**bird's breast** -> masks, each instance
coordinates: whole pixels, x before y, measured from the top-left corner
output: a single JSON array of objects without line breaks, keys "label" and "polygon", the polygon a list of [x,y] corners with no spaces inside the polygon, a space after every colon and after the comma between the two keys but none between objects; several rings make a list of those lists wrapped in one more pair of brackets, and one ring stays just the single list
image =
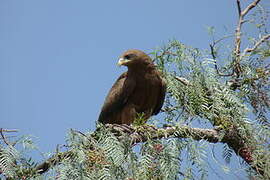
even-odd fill
[{"label": "bird's breast", "polygon": [[133,93],[132,97],[130,97],[131,102],[133,102],[137,113],[142,113],[142,112],[151,114],[157,103],[158,98],[161,90],[160,81],[158,77],[147,75],[145,75],[142,79],[138,78],[136,81],[136,86]]}]

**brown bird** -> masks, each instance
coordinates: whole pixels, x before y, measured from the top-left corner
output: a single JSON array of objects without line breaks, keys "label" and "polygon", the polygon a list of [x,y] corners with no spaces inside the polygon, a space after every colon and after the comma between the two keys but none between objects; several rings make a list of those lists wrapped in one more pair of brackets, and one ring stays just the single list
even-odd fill
[{"label": "brown bird", "polygon": [[165,96],[166,88],[166,83],[162,78],[160,73],[155,67],[151,59],[148,55],[143,52],[139,50],[128,50],[121,56],[118,62],[119,66],[123,65],[128,67],[128,71],[124,73],[119,77],[110,90],[106,98],[100,114],[98,121],[104,124],[110,123],[111,124],[125,124],[129,125],[133,123],[138,114],[142,114],[144,119],[146,120],[152,115],[158,114],[163,104]]}]

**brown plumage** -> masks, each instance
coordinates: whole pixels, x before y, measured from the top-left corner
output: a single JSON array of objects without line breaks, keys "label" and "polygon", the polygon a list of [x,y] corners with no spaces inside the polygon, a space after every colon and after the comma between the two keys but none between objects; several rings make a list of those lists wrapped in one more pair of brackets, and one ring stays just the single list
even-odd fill
[{"label": "brown plumage", "polygon": [[138,114],[144,114],[144,119],[146,120],[152,115],[158,114],[163,104],[165,96],[166,88],[165,82],[162,78],[159,71],[155,67],[151,59],[148,55],[143,52],[139,50],[128,50],[121,56],[119,60],[118,65],[123,65],[128,67],[128,71],[124,73],[119,77],[110,90],[106,98],[100,114],[98,121],[105,124],[107,123],[114,124],[131,124],[134,120]]}]

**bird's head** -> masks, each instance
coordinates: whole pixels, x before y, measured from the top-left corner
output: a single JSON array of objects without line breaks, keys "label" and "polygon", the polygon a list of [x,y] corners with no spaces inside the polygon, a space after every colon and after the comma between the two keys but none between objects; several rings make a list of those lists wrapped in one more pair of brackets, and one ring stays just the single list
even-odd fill
[{"label": "bird's head", "polygon": [[152,61],[150,57],[145,53],[144,52],[139,50],[131,49],[132,50],[128,50],[121,55],[119,59],[118,64],[120,66],[125,65],[123,66],[131,67],[135,65],[142,64],[148,64],[152,63]]}]

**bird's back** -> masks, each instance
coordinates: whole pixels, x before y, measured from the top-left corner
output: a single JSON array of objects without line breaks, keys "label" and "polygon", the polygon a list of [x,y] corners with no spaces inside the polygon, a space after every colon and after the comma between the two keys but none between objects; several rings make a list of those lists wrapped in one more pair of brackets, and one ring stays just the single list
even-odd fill
[{"label": "bird's back", "polygon": [[165,94],[165,83],[156,71],[151,73],[147,73],[143,76],[130,76],[127,74],[120,76],[111,89],[106,99],[99,117],[99,122],[105,123],[116,124],[129,124],[133,123],[138,114],[143,114],[146,121],[150,116],[158,113],[163,103]]}]

